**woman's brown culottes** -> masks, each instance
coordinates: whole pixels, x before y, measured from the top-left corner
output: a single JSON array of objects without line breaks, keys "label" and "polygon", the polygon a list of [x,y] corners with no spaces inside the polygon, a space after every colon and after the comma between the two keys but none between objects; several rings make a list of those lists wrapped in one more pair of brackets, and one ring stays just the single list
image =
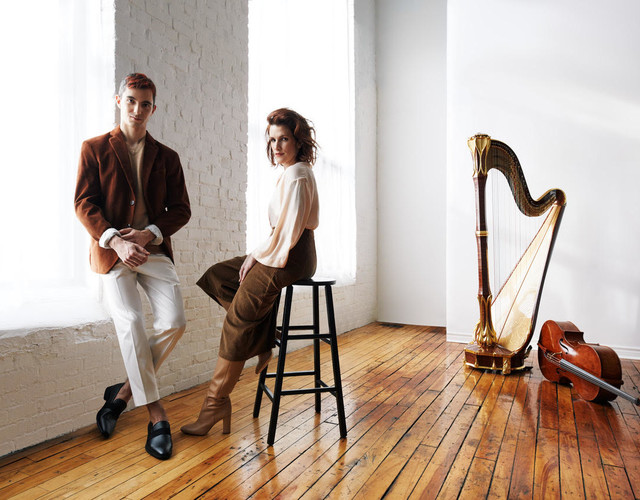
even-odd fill
[{"label": "woman's brown culottes", "polygon": [[287,262],[284,268],[269,267],[257,262],[251,269],[243,281],[239,284],[239,271],[246,257],[240,256],[211,266],[196,284],[227,311],[222,329],[219,356],[230,361],[242,361],[265,352],[275,346],[275,312],[273,306],[282,289],[301,279],[310,278],[314,274],[316,267],[316,254],[313,230],[305,230],[297,243],[290,251]]}]

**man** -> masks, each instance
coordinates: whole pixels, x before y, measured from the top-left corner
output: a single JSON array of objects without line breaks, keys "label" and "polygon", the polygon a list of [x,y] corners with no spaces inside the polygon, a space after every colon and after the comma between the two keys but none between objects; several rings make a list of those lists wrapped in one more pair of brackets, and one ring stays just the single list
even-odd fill
[{"label": "man", "polygon": [[[148,121],[155,111],[156,88],[153,82],[142,73],[133,73],[124,78],[115,99],[120,112],[120,125],[109,133],[86,141],[82,144],[75,196],[75,213],[91,235],[90,256],[91,269],[101,275],[104,293],[115,327],[127,374],[127,381],[105,388],[105,403],[96,416],[97,426],[106,439],[113,433],[118,418],[132,396],[136,406],[146,405],[150,419],[145,450],[157,459],[168,459],[172,452],[170,426],[159,396],[156,372],[184,332],[186,324],[178,277],[174,265],[170,236],[187,223],[191,214],[184,176],[178,154],[152,138],[146,130]],[[154,318],[154,332],[148,339],[145,332],[143,312],[137,284],[144,289],[149,300]]]}]

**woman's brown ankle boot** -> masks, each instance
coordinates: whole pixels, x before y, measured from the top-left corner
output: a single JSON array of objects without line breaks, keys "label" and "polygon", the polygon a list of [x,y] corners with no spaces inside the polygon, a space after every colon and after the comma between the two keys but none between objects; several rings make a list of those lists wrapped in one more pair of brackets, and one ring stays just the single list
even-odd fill
[{"label": "woman's brown ankle boot", "polygon": [[230,433],[231,410],[231,402],[229,396],[238,380],[243,369],[245,361],[230,361],[219,357],[214,372],[209,388],[197,420],[182,427],[181,431],[186,434],[197,435],[205,435],[217,421],[223,420],[223,433],[226,434]]}]

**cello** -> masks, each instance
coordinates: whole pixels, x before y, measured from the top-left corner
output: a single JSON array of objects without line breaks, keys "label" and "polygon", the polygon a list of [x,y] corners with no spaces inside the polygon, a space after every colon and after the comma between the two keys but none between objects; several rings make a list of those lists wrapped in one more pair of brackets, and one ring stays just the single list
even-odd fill
[{"label": "cello", "polygon": [[550,381],[560,383],[571,383],[582,398],[588,401],[601,402],[611,401],[618,395],[640,406],[640,399],[620,390],[623,383],[620,359],[611,347],[585,342],[583,334],[572,322],[559,322],[548,320],[542,325],[538,346],[538,362],[543,375]]}]

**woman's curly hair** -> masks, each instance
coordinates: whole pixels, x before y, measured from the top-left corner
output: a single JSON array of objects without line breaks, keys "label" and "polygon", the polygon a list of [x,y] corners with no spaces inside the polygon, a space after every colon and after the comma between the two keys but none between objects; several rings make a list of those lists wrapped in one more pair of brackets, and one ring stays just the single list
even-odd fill
[{"label": "woman's curly hair", "polygon": [[296,161],[301,162],[307,162],[310,166],[315,163],[317,156],[317,151],[318,145],[315,139],[315,130],[311,122],[296,112],[287,108],[280,108],[270,113],[267,118],[268,125],[266,129],[265,135],[267,143],[266,148],[267,155],[272,165],[276,165],[273,150],[271,149],[269,133],[270,127],[274,125],[287,127],[293,135],[300,148],[297,154]]}]

